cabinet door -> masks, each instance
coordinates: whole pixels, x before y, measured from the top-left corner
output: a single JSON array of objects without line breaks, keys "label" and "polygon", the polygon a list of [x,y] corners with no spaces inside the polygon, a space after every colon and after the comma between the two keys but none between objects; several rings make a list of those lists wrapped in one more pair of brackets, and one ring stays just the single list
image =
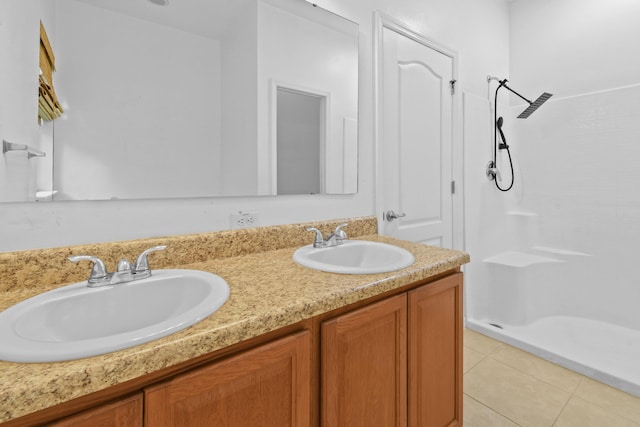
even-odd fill
[{"label": "cabinet door", "polygon": [[63,419],[48,425],[55,427],[110,427],[114,426],[123,427],[142,427],[143,423],[143,402],[142,393],[139,393],[134,396],[111,403],[103,405]]},{"label": "cabinet door", "polygon": [[321,331],[322,361],[322,385],[321,420],[324,427],[335,426],[363,427],[380,426],[390,427],[406,425],[407,396],[406,367],[406,325],[407,321],[406,294],[402,294],[349,313],[323,323]]},{"label": "cabinet door", "polygon": [[264,345],[254,349],[179,376],[168,382],[145,389],[145,424],[153,427],[166,426],[227,426],[231,427],[306,426],[310,425],[310,333],[305,331]]},{"label": "cabinet door", "polygon": [[409,426],[427,426],[431,427],[452,426],[462,426],[462,286],[462,272],[409,292]]}]

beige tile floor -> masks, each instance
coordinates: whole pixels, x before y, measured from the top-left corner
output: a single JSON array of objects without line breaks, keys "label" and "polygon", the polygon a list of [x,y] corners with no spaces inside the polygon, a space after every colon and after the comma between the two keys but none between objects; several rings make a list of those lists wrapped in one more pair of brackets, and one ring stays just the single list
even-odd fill
[{"label": "beige tile floor", "polygon": [[640,398],[628,394],[473,331],[465,330],[464,343],[464,427],[512,427],[516,426],[549,427],[597,427],[640,426]]}]

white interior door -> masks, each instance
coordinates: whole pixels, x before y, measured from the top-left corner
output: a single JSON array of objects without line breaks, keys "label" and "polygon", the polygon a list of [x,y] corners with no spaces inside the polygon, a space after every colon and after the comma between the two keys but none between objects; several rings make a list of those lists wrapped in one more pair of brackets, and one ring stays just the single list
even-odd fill
[{"label": "white interior door", "polygon": [[[396,24],[390,26],[380,21],[378,44],[378,162],[379,174],[377,206],[382,212],[381,233],[403,239],[443,247],[453,247],[452,199],[453,97],[455,86],[455,56],[446,54],[418,35]],[[388,215],[389,211],[398,214],[398,218]]]}]

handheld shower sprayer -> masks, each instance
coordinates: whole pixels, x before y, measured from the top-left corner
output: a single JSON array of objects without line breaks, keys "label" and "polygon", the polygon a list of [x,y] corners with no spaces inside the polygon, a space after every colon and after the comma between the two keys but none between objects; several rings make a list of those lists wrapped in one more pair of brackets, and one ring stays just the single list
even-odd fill
[{"label": "handheld shower sprayer", "polygon": [[[510,190],[514,184],[514,174],[513,163],[510,151],[502,127],[504,122],[503,117],[498,117],[494,123],[494,142],[493,159],[488,163],[486,174],[489,180],[493,180],[498,189],[505,192]],[[503,87],[520,98],[527,102],[530,105],[521,113],[516,117],[526,119],[553,95],[545,92],[534,101],[529,100],[511,88],[507,84],[508,80],[491,76],[487,76],[488,85],[494,80],[498,82],[498,86],[496,89],[494,99],[494,118],[497,118],[497,99],[498,91]],[[506,149],[508,155],[511,172],[511,182],[509,186],[505,188],[501,187],[499,183],[500,172],[497,165],[498,159],[497,152],[499,148],[501,150]],[[499,132],[502,142],[498,145],[497,135]]]},{"label": "handheld shower sprayer", "polygon": [[496,125],[501,138],[502,139],[502,143],[500,143],[498,147],[500,150],[504,149],[508,149],[509,147],[506,141],[505,136],[502,130],[503,121],[503,117],[499,117],[497,121],[496,120]]}]

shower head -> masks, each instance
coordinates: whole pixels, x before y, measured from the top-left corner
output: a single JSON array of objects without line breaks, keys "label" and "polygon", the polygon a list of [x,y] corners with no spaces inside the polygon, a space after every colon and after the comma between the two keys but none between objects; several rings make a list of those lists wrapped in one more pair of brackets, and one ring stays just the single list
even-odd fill
[{"label": "shower head", "polygon": [[553,95],[545,92],[537,98],[534,102],[529,102],[530,105],[517,117],[520,118],[526,119]]},{"label": "shower head", "polygon": [[505,88],[525,101],[530,105],[517,117],[526,119],[553,95],[545,92],[533,102],[523,96],[508,86],[507,85],[508,79],[499,80],[498,78],[491,76],[486,77],[489,83],[492,80],[496,80],[500,83],[496,91],[496,96],[499,89],[503,87]]}]

